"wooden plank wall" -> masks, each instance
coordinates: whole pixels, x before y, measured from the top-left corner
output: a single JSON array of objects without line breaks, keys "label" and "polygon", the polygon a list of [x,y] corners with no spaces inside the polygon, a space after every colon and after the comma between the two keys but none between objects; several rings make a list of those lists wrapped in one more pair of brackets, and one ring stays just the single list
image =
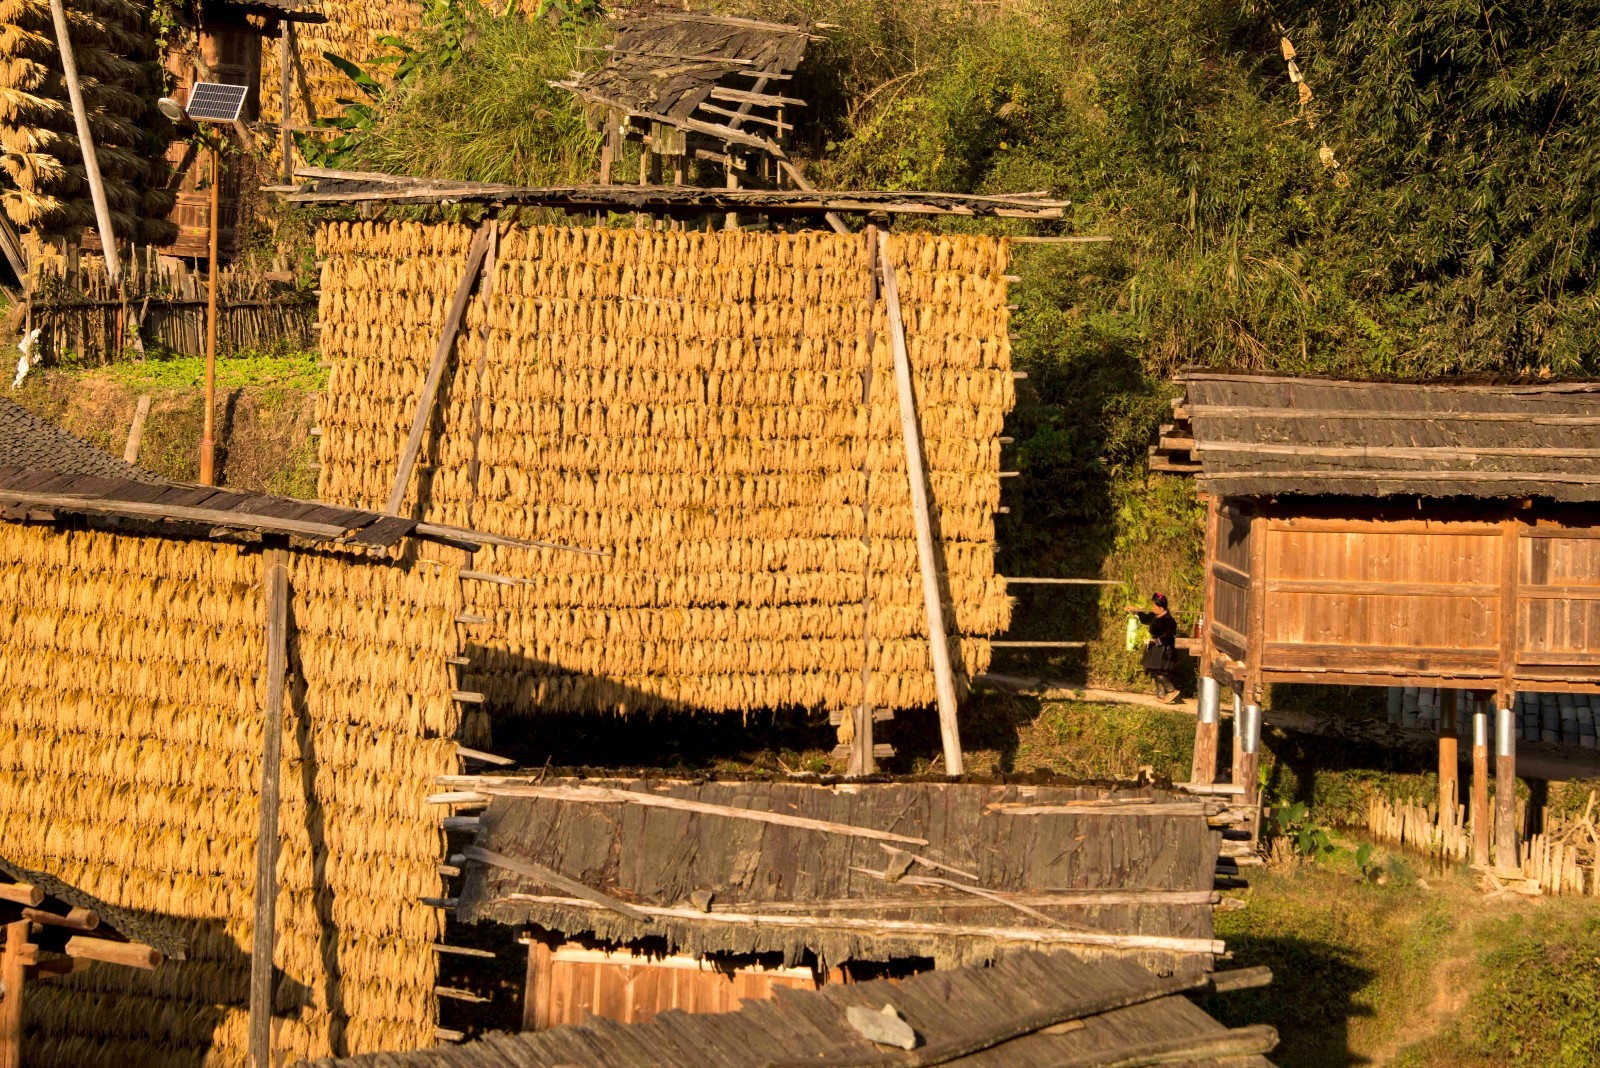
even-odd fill
[{"label": "wooden plank wall", "polygon": [[[1264,588],[1265,608],[1259,665],[1271,682],[1293,674],[1307,681],[1452,682],[1461,688],[1594,689],[1600,685],[1600,540],[1587,530],[1514,521],[1353,520],[1278,516],[1257,523],[1264,541],[1263,576],[1248,576]],[[1211,567],[1217,579],[1213,639],[1226,652],[1229,629],[1249,602],[1250,584],[1233,573],[1246,553],[1219,533]]]},{"label": "wooden plank wall", "polygon": [[1213,579],[1213,605],[1211,609],[1211,640],[1215,648],[1236,660],[1244,660],[1249,622],[1251,551],[1251,518],[1239,510],[1224,504],[1218,510],[1215,536],[1210,566]]},{"label": "wooden plank wall", "polygon": [[818,988],[817,978],[810,968],[724,967],[688,956],[649,956],[622,950],[600,950],[569,944],[530,953],[524,1031],[585,1022],[591,1015],[626,1023],[645,1022],[672,1008],[689,1013],[718,1013],[736,1011],[742,1000],[769,1000],[778,987],[809,991]]}]

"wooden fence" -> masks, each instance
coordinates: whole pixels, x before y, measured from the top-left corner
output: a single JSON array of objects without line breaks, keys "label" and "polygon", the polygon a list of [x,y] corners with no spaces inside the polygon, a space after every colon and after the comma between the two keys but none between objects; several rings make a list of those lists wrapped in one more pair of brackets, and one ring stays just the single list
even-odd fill
[{"label": "wooden fence", "polygon": [[[72,357],[82,361],[103,364],[152,350],[203,356],[207,346],[207,281],[203,274],[180,268],[136,265],[113,287],[101,267],[81,268],[70,275],[64,266],[44,263],[35,269],[24,310],[23,330],[40,332],[34,348],[35,362],[47,365]],[[218,278],[218,354],[283,346],[305,349],[317,343],[317,295],[262,272],[225,269]]]},{"label": "wooden fence", "polygon": [[[1541,832],[1521,837],[1518,861],[1524,879],[1544,893],[1554,896],[1587,895],[1600,896],[1600,828],[1596,828],[1595,796],[1592,792],[1583,815],[1561,814],[1544,807],[1540,814]],[[1435,806],[1416,803],[1393,803],[1375,795],[1368,801],[1367,826],[1374,838],[1457,863],[1466,863],[1471,856],[1472,828],[1467,806],[1458,806],[1445,822],[1440,820]],[[1518,826],[1527,827],[1526,802],[1518,799]]]}]

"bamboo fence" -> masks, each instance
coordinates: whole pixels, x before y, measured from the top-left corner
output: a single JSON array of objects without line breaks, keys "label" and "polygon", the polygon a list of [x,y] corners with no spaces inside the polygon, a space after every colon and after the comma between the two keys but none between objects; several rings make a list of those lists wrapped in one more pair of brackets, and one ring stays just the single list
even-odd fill
[{"label": "bamboo fence", "polygon": [[[27,1065],[244,1065],[266,662],[262,557],[259,549],[232,544],[2,524],[0,533],[0,712],[0,810],[10,860],[47,871],[114,904],[153,916],[188,940],[188,959],[150,972],[78,973],[30,989]],[[452,698],[461,586],[454,567],[434,562],[403,564],[333,552],[296,550],[290,552],[291,683],[284,707],[275,963],[281,971],[274,1024],[275,1064],[379,1049],[415,1049],[433,1044],[436,1013],[434,943],[441,932],[440,914],[420,899],[441,894],[442,831],[425,798],[435,775],[457,771],[458,706]]]},{"label": "bamboo fence", "polygon": [[[467,317],[407,507],[436,521],[608,550],[608,556],[484,549],[474,567],[517,581],[471,584],[468,610],[490,621],[475,635],[469,685],[499,706],[525,711],[750,710],[768,708],[918,708],[934,701],[934,685],[892,359],[868,235],[707,233],[549,227],[508,229]],[[988,666],[988,636],[1007,626],[1010,607],[993,563],[1002,423],[1014,400],[1006,296],[1007,245],[993,238],[908,236],[893,239],[944,577],[957,671],[967,678]],[[322,411],[320,498],[383,508],[451,298],[462,275],[473,230],[456,225],[337,223],[322,228],[322,351],[333,365]]]},{"label": "bamboo fence", "polygon": [[[1551,896],[1600,896],[1600,835],[1595,824],[1595,797],[1592,792],[1583,815],[1561,814],[1546,807],[1541,811],[1540,832],[1522,837],[1517,864],[1526,880]],[[1412,802],[1391,802],[1375,795],[1368,800],[1366,816],[1368,831],[1379,841],[1393,843],[1433,857],[1459,863],[1468,862],[1472,852],[1472,828],[1467,806],[1458,806],[1450,818],[1441,822],[1436,806]],[[1518,825],[1527,827],[1526,803],[1518,800]]]},{"label": "bamboo fence", "polygon": [[[146,261],[142,269],[127,271],[119,285],[112,285],[101,268],[80,268],[76,273],[54,260],[36,266],[25,311],[24,330],[40,329],[35,351],[37,361],[46,364],[71,358],[101,364],[111,363],[147,347],[185,355],[204,355],[207,344],[208,283],[204,275],[181,267],[156,266]],[[305,350],[316,343],[316,296],[245,269],[225,269],[218,278],[218,354],[288,346]]]}]

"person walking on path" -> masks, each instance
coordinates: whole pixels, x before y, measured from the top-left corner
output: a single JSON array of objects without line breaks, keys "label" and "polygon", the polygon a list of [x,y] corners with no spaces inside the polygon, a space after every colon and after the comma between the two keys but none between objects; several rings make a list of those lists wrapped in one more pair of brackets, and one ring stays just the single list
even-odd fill
[{"label": "person walking on path", "polygon": [[1177,664],[1176,638],[1178,625],[1169,610],[1166,597],[1160,593],[1154,593],[1151,598],[1151,608],[1146,612],[1136,605],[1126,605],[1126,611],[1135,615],[1148,630],[1149,639],[1143,652],[1142,666],[1155,683],[1157,700],[1170,705],[1179,699],[1180,693],[1171,676]]}]

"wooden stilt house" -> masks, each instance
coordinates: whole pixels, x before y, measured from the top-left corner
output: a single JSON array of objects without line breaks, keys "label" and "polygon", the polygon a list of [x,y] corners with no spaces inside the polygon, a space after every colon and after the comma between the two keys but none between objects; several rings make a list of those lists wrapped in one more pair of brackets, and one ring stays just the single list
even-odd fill
[{"label": "wooden stilt house", "polygon": [[0,400],[0,669],[0,815],[9,863],[51,874],[112,907],[147,917],[187,945],[185,967],[115,979],[73,973],[29,989],[27,1065],[242,1063],[249,1050],[257,1063],[432,1044],[435,1030],[435,941],[443,924],[424,898],[441,892],[442,830],[426,796],[435,775],[457,771],[476,696],[458,689],[460,564],[472,536],[389,515],[166,481],[101,452]]},{"label": "wooden stilt house", "polygon": [[1470,710],[1473,748],[1472,806],[1476,861],[1490,861],[1488,766],[1491,746],[1495,757],[1494,863],[1518,868],[1513,699],[1519,691],[1600,693],[1600,383],[1497,384],[1351,382],[1195,372],[1186,375],[1177,418],[1155,451],[1154,467],[1194,473],[1207,504],[1205,621],[1200,650],[1203,684],[1194,778],[1207,783],[1215,775],[1219,691],[1231,688],[1237,705],[1235,779],[1254,791],[1262,688],[1271,683],[1439,686],[1447,695],[1441,728],[1441,811],[1456,812],[1456,735]]}]

